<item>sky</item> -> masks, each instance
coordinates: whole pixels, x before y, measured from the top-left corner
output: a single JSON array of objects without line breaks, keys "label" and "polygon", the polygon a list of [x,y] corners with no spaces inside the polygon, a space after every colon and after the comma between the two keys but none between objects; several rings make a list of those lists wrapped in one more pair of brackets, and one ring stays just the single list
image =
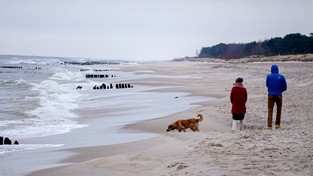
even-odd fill
[{"label": "sky", "polygon": [[274,37],[282,37],[291,33],[299,33],[309,36],[313,31],[313,0],[0,0],[0,54],[73,57],[108,59],[137,60],[168,60],[176,58],[195,56],[204,47],[212,46],[221,43],[242,43],[265,40]]}]

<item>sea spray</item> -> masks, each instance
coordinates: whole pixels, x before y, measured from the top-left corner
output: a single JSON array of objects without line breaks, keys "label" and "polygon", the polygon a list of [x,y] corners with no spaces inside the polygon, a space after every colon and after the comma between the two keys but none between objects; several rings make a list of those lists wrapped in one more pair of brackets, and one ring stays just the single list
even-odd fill
[{"label": "sea spray", "polygon": [[50,80],[46,80],[32,88],[35,90],[40,91],[38,98],[40,103],[34,110],[27,112],[31,118],[29,119],[35,126],[27,128],[27,133],[31,133],[31,128],[36,128],[31,136],[45,136],[69,132],[71,129],[86,126],[84,125],[80,125],[73,119],[78,117],[72,111],[78,107],[77,102],[79,95],[76,91],[70,88],[65,85],[61,85],[54,81]]}]

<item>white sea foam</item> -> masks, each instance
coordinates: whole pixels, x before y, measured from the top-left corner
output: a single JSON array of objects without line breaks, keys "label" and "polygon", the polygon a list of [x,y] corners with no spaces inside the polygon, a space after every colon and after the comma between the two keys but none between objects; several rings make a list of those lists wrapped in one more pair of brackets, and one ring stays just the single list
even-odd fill
[{"label": "white sea foam", "polygon": [[74,103],[78,97],[79,95],[74,91],[73,90],[59,84],[56,81],[46,80],[37,85],[38,86],[34,89],[40,90],[41,105],[44,107],[52,107],[54,106],[58,108],[59,107],[65,109],[76,108],[75,103]]},{"label": "white sea foam", "polygon": [[85,80],[85,75],[84,75],[80,72],[73,72],[69,71],[65,71],[63,72],[55,73],[54,75],[50,77],[50,79],[55,80],[76,81],[81,81]]},{"label": "white sea foam", "polygon": [[45,65],[57,63],[61,63],[60,58],[48,58],[40,57],[22,56],[8,56],[7,59],[3,59],[2,58],[1,63],[5,64],[16,65],[23,65],[27,64],[34,65]]},{"label": "white sea foam", "polygon": [[13,86],[28,86],[32,85],[23,79],[21,78],[16,80],[11,79],[9,80],[5,79],[1,79],[0,81],[0,85]]},{"label": "white sea foam", "polygon": [[63,144],[22,144],[18,145],[0,145],[0,156],[7,155],[13,152],[17,152],[25,150],[41,149],[46,148],[51,148],[63,146]]},{"label": "white sea foam", "polygon": [[35,90],[40,91],[39,97],[37,97],[39,100],[39,106],[32,110],[27,112],[31,118],[25,120],[30,124],[25,125],[23,129],[17,129],[7,130],[8,133],[14,134],[22,138],[25,138],[37,136],[43,136],[64,133],[69,132],[71,129],[83,127],[84,125],[76,124],[78,123],[72,119],[78,116],[71,111],[78,107],[76,102],[79,97],[78,93],[72,89],[68,88],[67,86],[58,84],[58,82],[51,80],[46,80],[32,88]]},{"label": "white sea foam", "polygon": [[[1,120],[0,122],[0,126],[5,127],[12,125],[21,124],[25,123],[22,121],[24,120]],[[4,131],[3,133],[3,130],[1,134],[3,135]],[[10,136],[10,133],[6,134],[8,135],[9,134]]]},{"label": "white sea foam", "polygon": [[80,124],[74,123],[74,122],[62,119],[53,119],[42,121],[44,120],[35,119],[31,119],[33,120],[29,120],[22,125],[19,126],[19,128],[11,128],[7,130],[6,130],[1,134],[4,136],[14,136],[14,137],[10,139],[24,139],[36,137],[41,137],[60,134],[66,133],[71,131],[72,129],[86,127],[87,125]]}]

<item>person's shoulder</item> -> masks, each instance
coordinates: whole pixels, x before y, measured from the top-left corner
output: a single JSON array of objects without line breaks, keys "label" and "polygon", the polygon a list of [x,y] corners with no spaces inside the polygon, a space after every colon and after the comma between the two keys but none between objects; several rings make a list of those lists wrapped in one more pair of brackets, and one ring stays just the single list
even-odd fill
[{"label": "person's shoulder", "polygon": [[274,75],[271,73],[272,74],[268,74],[266,78],[267,80],[272,79],[273,79]]},{"label": "person's shoulder", "polygon": [[283,74],[279,74],[279,76],[283,78],[284,80],[285,78],[285,76]]}]

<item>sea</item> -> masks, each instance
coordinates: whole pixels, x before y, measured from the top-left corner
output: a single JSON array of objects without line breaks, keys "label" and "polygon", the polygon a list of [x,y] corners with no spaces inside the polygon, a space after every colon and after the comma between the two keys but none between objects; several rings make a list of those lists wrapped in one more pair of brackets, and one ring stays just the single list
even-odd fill
[{"label": "sea", "polygon": [[[95,59],[85,58],[50,57],[6,55],[0,55],[0,136],[10,138],[12,142],[19,141],[20,145],[14,147],[6,145],[0,145],[0,157],[27,150],[61,147],[68,144],[61,143],[25,143],[28,139],[41,138],[46,138],[57,135],[70,133],[77,129],[102,130],[106,129],[103,135],[104,140],[94,140],[91,138],[89,142],[71,142],[76,147],[82,147],[90,145],[101,145],[121,143],[144,139],[155,136],[157,134],[119,133],[119,128],[126,124],[133,123],[144,120],[163,117],[186,110],[194,105],[194,103],[209,100],[206,98],[192,97],[183,92],[158,92],[150,91],[161,87],[137,85],[132,84],[126,81],[138,78],[151,77],[151,70],[137,70],[142,74],[136,74],[133,72],[124,72],[119,68],[122,66],[139,63],[132,61]],[[101,125],[93,120],[102,118]],[[155,75],[155,77],[165,77],[167,76]],[[173,97],[180,97],[178,100]],[[96,128],[91,128],[91,126],[96,126]],[[98,143],[93,141],[101,141]]]}]

